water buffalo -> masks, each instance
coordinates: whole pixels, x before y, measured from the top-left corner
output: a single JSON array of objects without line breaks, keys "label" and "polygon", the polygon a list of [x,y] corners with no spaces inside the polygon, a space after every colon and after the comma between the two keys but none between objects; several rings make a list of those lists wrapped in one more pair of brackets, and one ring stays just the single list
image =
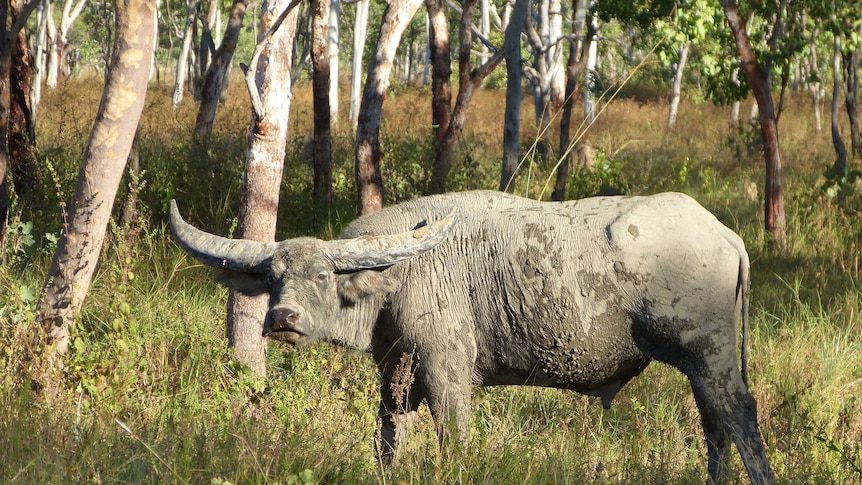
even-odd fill
[{"label": "water buffalo", "polygon": [[[263,334],[295,345],[321,340],[371,353],[381,372],[382,453],[392,453],[397,421],[426,401],[441,437],[450,419],[463,441],[468,434],[471,390],[474,386],[533,385],[569,389],[600,398],[606,409],[618,391],[653,360],[670,364],[689,377],[707,441],[709,480],[716,483],[726,480],[731,439],[735,442],[752,483],[774,483],[757,422],[756,405],[745,378],[749,272],[749,259],[742,240],[694,200],[676,192],[643,197],[597,197],[561,203],[540,202],[496,192],[478,191],[423,197],[358,218],[333,242],[304,237],[275,242],[233,240],[202,232],[183,221],[173,201],[171,207],[171,228],[176,239],[186,251],[204,263],[223,270],[222,283],[247,294],[270,293],[270,307],[263,326]],[[415,382],[407,395],[393,394],[394,374],[403,353],[413,353]],[[742,373],[736,361],[740,314],[742,318]]]}]

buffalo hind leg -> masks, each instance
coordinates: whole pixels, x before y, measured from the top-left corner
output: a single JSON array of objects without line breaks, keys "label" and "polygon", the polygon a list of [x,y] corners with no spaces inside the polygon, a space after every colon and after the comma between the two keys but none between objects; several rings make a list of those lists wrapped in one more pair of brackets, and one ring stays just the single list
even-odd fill
[{"label": "buffalo hind leg", "polygon": [[757,420],[756,401],[747,389],[735,364],[735,360],[731,360],[731,366],[696,366],[697,369],[709,371],[688,376],[700,411],[709,453],[709,466],[710,483],[722,483],[726,481],[728,472],[729,438],[733,438],[752,484],[771,484],[776,482],[766,455]]}]

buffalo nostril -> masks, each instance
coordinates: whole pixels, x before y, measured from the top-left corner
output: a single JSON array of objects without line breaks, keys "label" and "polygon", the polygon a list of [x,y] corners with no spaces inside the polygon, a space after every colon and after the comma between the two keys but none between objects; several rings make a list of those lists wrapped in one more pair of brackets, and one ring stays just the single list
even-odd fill
[{"label": "buffalo nostril", "polygon": [[264,335],[277,331],[286,330],[291,330],[298,319],[298,316],[296,312],[288,308],[278,308],[270,311],[267,320],[264,331]]}]

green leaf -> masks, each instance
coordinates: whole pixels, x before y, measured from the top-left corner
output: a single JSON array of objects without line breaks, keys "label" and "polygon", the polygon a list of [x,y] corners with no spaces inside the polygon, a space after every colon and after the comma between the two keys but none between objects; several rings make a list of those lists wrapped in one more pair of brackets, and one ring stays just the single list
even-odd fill
[{"label": "green leaf", "polygon": [[32,287],[26,285],[22,285],[19,290],[19,295],[23,301],[28,303],[32,302],[36,300],[37,296],[36,290]]}]

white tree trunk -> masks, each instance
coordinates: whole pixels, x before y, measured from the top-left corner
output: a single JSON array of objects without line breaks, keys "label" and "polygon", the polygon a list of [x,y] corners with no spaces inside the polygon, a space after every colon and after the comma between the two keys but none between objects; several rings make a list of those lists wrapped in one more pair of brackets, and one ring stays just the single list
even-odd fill
[{"label": "white tree trunk", "polygon": [[33,123],[36,124],[38,107],[41,99],[41,87],[44,77],[47,56],[45,51],[47,44],[47,12],[49,0],[42,0],[38,8],[36,22],[37,30],[35,35],[33,48],[34,60],[33,64],[34,70],[32,79],[30,96],[31,104],[31,115]]},{"label": "white tree trunk", "polygon": [[676,121],[681,94],[682,80],[691,44],[688,40],[679,48],[679,57],[673,80],[668,120],[668,128],[673,128]]},{"label": "white tree trunk", "polygon": [[360,107],[361,97],[362,63],[367,32],[367,23],[368,11],[370,0],[359,0],[356,4],[356,11],[353,44],[353,54],[351,74],[351,87],[349,117],[351,125],[355,131],[357,125]]},{"label": "white tree trunk", "polygon": [[[490,5],[489,7],[490,0],[480,0],[480,32],[483,37],[488,38],[490,27]],[[481,43],[481,48],[479,58],[478,65],[482,65],[486,63],[491,56],[489,49],[484,43]]]},{"label": "white tree trunk", "polygon": [[564,48],[564,43],[559,41],[562,35],[562,27],[563,21],[561,0],[550,0],[549,4],[548,21],[549,26],[548,33],[549,49],[548,47],[549,89],[549,98],[553,106],[560,107],[564,101],[565,89]]},{"label": "white tree trunk", "polygon": [[[596,81],[595,76],[597,61],[597,41],[593,38],[588,47],[586,68],[584,76],[585,81],[583,90],[584,104],[584,112],[587,123],[592,124],[595,119],[595,100],[593,92],[596,86]],[[594,16],[592,20],[594,29],[596,26],[596,21]]]},{"label": "white tree trunk", "polygon": [[[292,54],[298,11],[295,7],[272,37],[263,40],[266,44],[256,65],[249,69],[257,69],[254,88],[264,113],[254,113],[249,134],[249,146],[243,179],[239,216],[236,237],[261,241],[274,241],[277,211],[285,153],[292,85],[291,78]],[[229,294],[227,336],[237,361],[247,365],[255,376],[265,378],[266,339],[262,336],[264,320],[268,307],[268,295],[248,297],[231,290]],[[268,32],[290,2],[286,0],[266,0],[262,7],[263,31]]]},{"label": "white tree trunk", "polygon": [[[53,88],[57,86],[62,66],[68,35],[74,22],[83,10],[87,0],[76,0],[65,0],[60,20],[59,28],[56,29],[56,33],[52,38],[52,51],[53,63],[47,74],[47,82],[48,86]],[[49,29],[53,26],[53,14],[49,25]]]},{"label": "white tree trunk", "polygon": [[194,23],[196,20],[195,14],[200,0],[188,0],[187,9],[187,16],[183,33],[183,40],[176,66],[176,74],[175,85],[172,99],[172,103],[175,107],[180,105],[183,99],[186,79],[190,66],[191,52],[191,47]]},{"label": "white tree trunk", "polygon": [[341,11],[341,0],[332,0],[331,4],[329,24],[329,46],[330,68],[330,82],[329,99],[331,123],[336,127],[338,124],[339,102],[338,98],[339,88],[339,27]]},{"label": "white tree trunk", "polygon": [[59,67],[60,59],[57,50],[54,46],[57,41],[57,30],[54,18],[54,0],[48,0],[46,12],[46,17],[47,21],[46,26],[47,31],[46,40],[46,50],[47,56],[46,65],[46,83],[49,88],[56,88],[59,77]]}]

